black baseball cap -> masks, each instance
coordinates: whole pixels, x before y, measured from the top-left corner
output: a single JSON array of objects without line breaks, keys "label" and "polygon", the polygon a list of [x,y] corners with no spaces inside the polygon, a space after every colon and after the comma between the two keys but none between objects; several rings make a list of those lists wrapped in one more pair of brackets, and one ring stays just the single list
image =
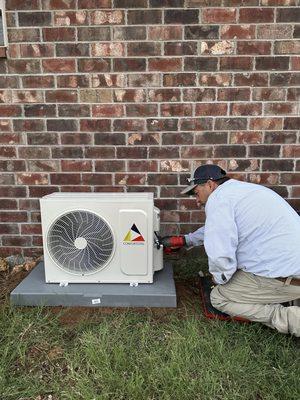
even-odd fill
[{"label": "black baseball cap", "polygon": [[206,165],[199,166],[194,172],[193,177],[187,179],[189,186],[186,187],[181,193],[181,194],[185,194],[189,195],[193,194],[194,189],[197,185],[205,183],[209,180],[216,181],[225,177],[227,172],[217,165],[210,164],[206,164]]}]

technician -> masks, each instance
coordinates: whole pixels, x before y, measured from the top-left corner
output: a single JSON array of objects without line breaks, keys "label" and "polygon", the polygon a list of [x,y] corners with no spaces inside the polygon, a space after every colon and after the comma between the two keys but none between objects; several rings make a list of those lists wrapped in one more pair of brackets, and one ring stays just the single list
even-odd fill
[{"label": "technician", "polygon": [[209,270],[216,285],[211,292],[211,303],[217,309],[232,316],[240,316],[253,321],[260,322],[283,333],[290,333],[300,338],[300,307],[294,306],[285,307],[281,303],[289,302],[300,298],[300,217],[287,202],[272,190],[256,184],[248,183],[229,178],[224,170],[216,165],[204,165],[197,168],[189,180],[189,186],[183,190],[182,194],[195,195],[199,207],[205,204],[206,225],[187,235],[162,237],[162,244],[166,247],[198,246],[203,244],[208,257]]}]

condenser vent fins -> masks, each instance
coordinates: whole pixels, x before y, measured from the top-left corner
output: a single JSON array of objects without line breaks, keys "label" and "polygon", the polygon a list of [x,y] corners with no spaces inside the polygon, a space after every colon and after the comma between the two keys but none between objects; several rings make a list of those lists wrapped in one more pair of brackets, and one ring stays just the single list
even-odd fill
[{"label": "condenser vent fins", "polygon": [[75,274],[81,275],[93,273],[102,269],[108,262],[112,255],[114,247],[114,241],[112,232],[108,224],[99,216],[91,212],[81,210],[66,213],[58,218],[51,226],[48,232],[47,243],[49,252],[52,258],[58,266],[62,269]]}]

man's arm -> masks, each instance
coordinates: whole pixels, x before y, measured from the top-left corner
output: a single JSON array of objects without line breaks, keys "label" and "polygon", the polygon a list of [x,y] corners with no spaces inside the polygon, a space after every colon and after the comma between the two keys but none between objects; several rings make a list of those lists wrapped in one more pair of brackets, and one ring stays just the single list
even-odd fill
[{"label": "man's arm", "polygon": [[184,235],[186,244],[188,247],[197,246],[203,245],[204,239],[204,232],[205,226],[202,227],[191,233]]},{"label": "man's arm", "polygon": [[217,284],[223,284],[228,281],[237,269],[236,253],[238,244],[238,232],[234,217],[234,211],[229,202],[223,200],[213,201],[213,204],[208,204],[207,207],[204,241],[204,245],[209,261],[209,270]]}]

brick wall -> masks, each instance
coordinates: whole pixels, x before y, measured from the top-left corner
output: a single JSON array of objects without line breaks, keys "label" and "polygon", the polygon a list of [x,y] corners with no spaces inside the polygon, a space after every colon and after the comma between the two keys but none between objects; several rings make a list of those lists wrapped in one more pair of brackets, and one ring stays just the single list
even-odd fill
[{"label": "brick wall", "polygon": [[236,178],[271,186],[294,206],[300,208],[300,147],[299,143],[300,115],[299,110],[300,82],[300,9],[298,0],[92,0],[6,0],[9,46],[6,58],[0,58],[0,132],[1,208],[0,215],[1,255],[20,253],[29,256],[42,253],[42,242],[38,198],[55,191],[151,191],[155,193],[157,206],[162,209],[163,232],[191,231],[203,221],[203,213],[197,210],[194,200],[179,197],[179,193],[190,171],[201,163],[218,162]]}]

